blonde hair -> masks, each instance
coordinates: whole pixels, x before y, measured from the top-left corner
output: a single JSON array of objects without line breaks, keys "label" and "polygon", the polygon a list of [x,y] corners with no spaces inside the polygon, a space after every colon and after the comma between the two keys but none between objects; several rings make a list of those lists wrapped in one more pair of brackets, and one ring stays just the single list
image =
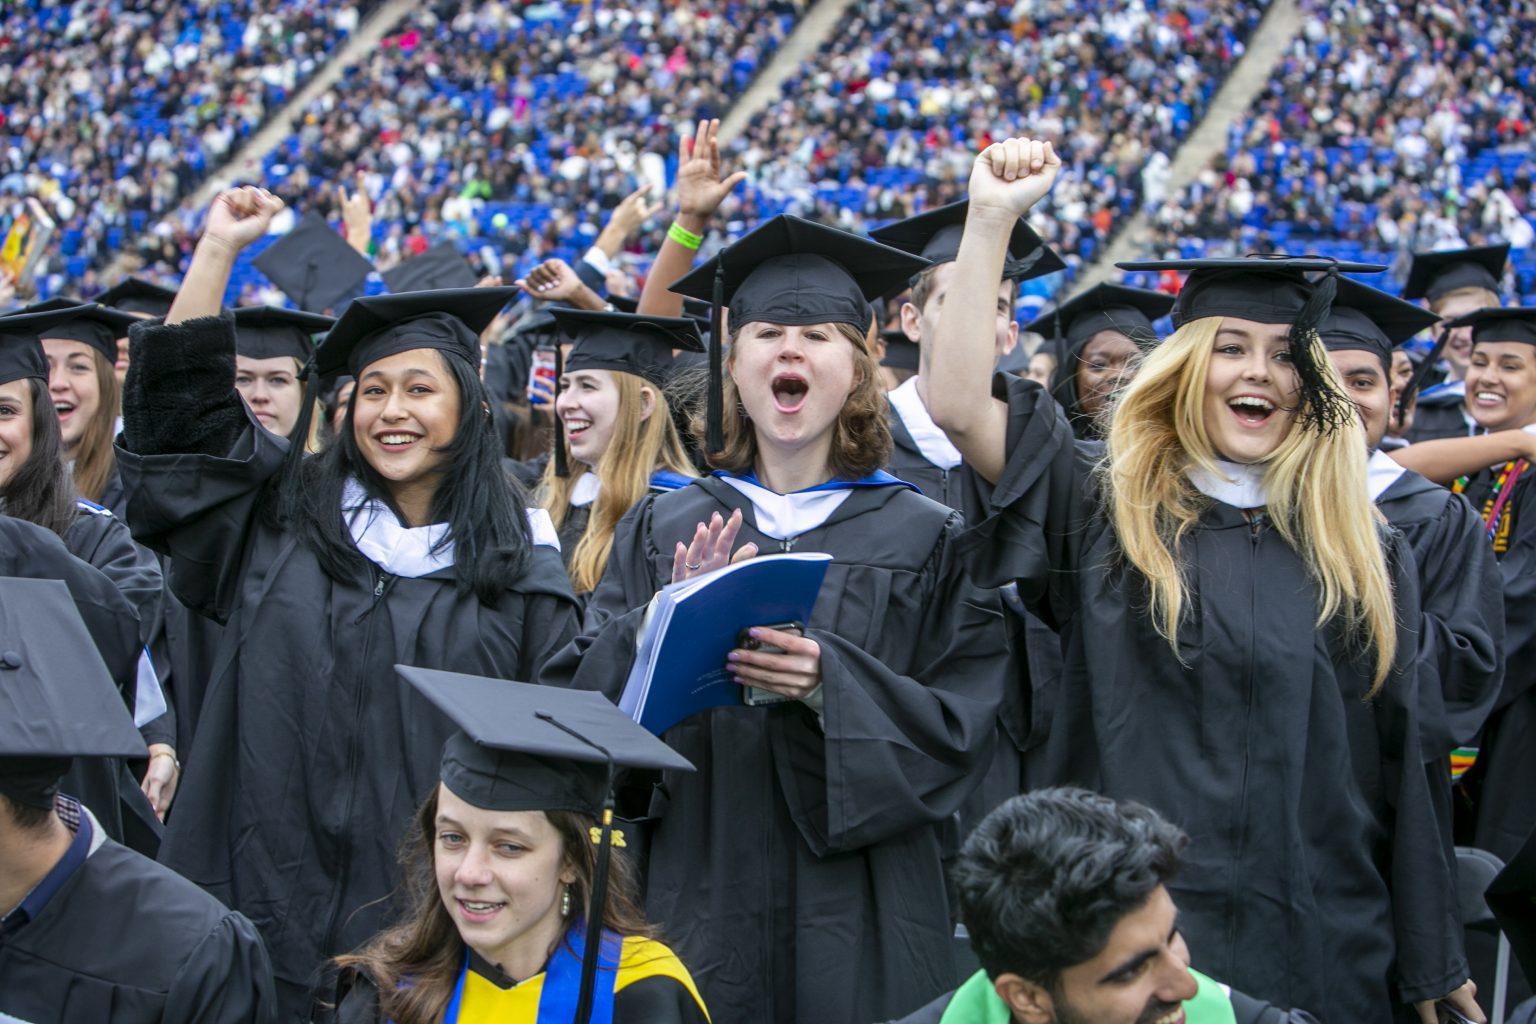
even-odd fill
[{"label": "blonde hair", "polygon": [[114,364],[93,346],[88,346],[98,388],[98,408],[82,433],[74,453],[73,483],[77,494],[88,501],[99,503],[116,474],[114,440],[122,392],[114,371]]},{"label": "blonde hair", "polygon": [[1496,292],[1477,286],[1467,286],[1449,291],[1436,297],[1429,302],[1430,311],[1438,315],[1448,302],[1460,298],[1475,298],[1481,307],[1485,308],[1501,306],[1500,296]]},{"label": "blonde hair", "polygon": [[[1187,607],[1189,583],[1179,548],[1210,502],[1190,482],[1185,471],[1197,466],[1216,473],[1216,453],[1202,419],[1207,374],[1221,317],[1206,317],[1186,324],[1147,356],[1137,376],[1120,397],[1111,420],[1102,472],[1110,515],[1121,551],[1149,585],[1153,623],[1177,653],[1177,633]],[[1347,631],[1370,647],[1375,654],[1374,695],[1389,673],[1396,651],[1396,610],[1390,575],[1377,527],[1379,519],[1366,487],[1366,447],[1358,419],[1338,430],[1322,434],[1299,427],[1303,413],[1298,410],[1291,429],[1265,464],[1264,482],[1268,496],[1267,515],[1283,539],[1298,553],[1320,590],[1319,627],[1342,614]],[[1320,343],[1313,340],[1314,358],[1336,387],[1343,389]]]},{"label": "blonde hair", "polygon": [[[649,490],[652,474],[660,469],[691,477],[697,475],[686,453],[672,419],[670,407],[663,390],[640,377],[622,372],[610,371],[618,392],[616,420],[610,442],[595,468],[575,461],[566,441],[566,459],[571,475],[564,477],[556,476],[553,458],[546,466],[539,492],[540,502],[557,524],[563,524],[571,509],[571,496],[578,481],[587,472],[595,472],[601,484],[586,528],[572,553],[569,567],[573,588],[579,593],[594,591],[606,568],[617,523]],[[643,394],[650,393],[655,402],[651,416],[642,419]]]},{"label": "blonde hair", "polygon": [[[835,476],[856,481],[889,464],[893,443],[888,420],[888,405],[878,362],[866,346],[865,333],[849,323],[836,323],[831,325],[852,344],[855,384],[834,424],[828,461]],[[729,335],[730,350],[723,380],[722,450],[706,454],[710,467],[738,473],[754,471],[759,450],[755,428],[740,399],[739,391],[730,370],[734,363],[736,331]],[[700,443],[707,437],[703,414],[694,416],[691,431]]]}]

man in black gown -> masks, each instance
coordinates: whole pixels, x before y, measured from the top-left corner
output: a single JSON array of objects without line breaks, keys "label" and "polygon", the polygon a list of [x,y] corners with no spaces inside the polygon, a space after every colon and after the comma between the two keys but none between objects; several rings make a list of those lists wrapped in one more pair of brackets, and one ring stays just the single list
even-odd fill
[{"label": "man in black gown", "polygon": [[183,878],[105,837],[88,808],[57,790],[74,757],[141,757],[145,748],[63,583],[57,581],[9,579],[0,584],[0,1018],[23,1021],[202,1022],[267,1022],[275,1007],[268,957],[252,925]]}]

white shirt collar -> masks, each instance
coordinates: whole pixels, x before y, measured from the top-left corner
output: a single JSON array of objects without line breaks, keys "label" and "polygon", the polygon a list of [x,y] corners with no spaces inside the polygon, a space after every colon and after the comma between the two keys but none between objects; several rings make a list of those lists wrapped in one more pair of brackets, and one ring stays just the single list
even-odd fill
[{"label": "white shirt collar", "polygon": [[1395,461],[1385,452],[1378,449],[1372,453],[1368,462],[1368,489],[1373,503],[1379,501],[1382,495],[1400,478],[1407,472],[1406,468]]},{"label": "white shirt collar", "polygon": [[757,529],[764,534],[777,540],[788,540],[823,525],[852,492],[851,488],[795,492],[788,494],[779,494],[755,483],[730,476],[722,476],[723,480],[750,500],[754,509],[754,518]]},{"label": "white shirt collar", "polygon": [[[418,527],[404,527],[382,501],[368,497],[358,480],[348,479],[343,491],[342,510],[354,542],[364,556],[391,574],[411,578],[423,577],[454,565],[454,545],[446,522]],[[529,509],[528,520],[534,544],[549,546],[559,550],[558,535],[546,509]]]},{"label": "white shirt collar", "polygon": [[1212,473],[1198,466],[1190,466],[1186,472],[1188,479],[1199,491],[1207,496],[1239,509],[1252,509],[1267,506],[1267,494],[1263,481],[1265,471],[1263,465],[1234,463],[1217,459],[1216,464],[1219,473]]},{"label": "white shirt collar", "polygon": [[591,505],[598,496],[600,489],[600,479],[595,470],[588,470],[579,477],[573,487],[570,497],[570,505],[574,507],[583,507]]},{"label": "white shirt collar", "polygon": [[912,377],[887,394],[888,400],[908,431],[922,456],[933,465],[943,469],[953,469],[962,463],[962,455],[932,419],[917,390],[917,377]]}]

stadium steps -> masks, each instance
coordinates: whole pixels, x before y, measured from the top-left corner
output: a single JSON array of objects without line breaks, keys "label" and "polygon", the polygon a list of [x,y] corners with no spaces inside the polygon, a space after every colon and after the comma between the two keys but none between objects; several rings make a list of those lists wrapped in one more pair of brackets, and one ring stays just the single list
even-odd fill
[{"label": "stadium steps", "polygon": [[813,57],[837,27],[846,11],[853,6],[854,0],[817,0],[800,18],[794,30],[759,74],[745,93],[741,95],[722,120],[719,136],[722,143],[737,135],[751,119],[779,98],[781,88],[786,81],[800,71],[803,63]]},{"label": "stadium steps", "polygon": [[[1231,126],[1240,122],[1266,85],[1274,69],[1302,29],[1303,13],[1298,0],[1272,0],[1237,66],[1215,96],[1203,119],[1172,158],[1166,194],[1173,197],[1189,185],[1212,158],[1225,151]],[[1113,264],[1144,256],[1151,237],[1149,218],[1145,210],[1137,211],[1116,238],[1080,276],[1073,291],[1078,292],[1120,277]]]}]

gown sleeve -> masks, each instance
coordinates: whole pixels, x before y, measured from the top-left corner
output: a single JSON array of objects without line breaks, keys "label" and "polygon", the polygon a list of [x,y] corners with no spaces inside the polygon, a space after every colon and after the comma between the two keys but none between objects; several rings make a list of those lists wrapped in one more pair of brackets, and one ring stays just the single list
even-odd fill
[{"label": "gown sleeve", "polygon": [[264,496],[264,485],[281,470],[288,443],[260,427],[249,415],[234,385],[234,327],[230,316],[190,320],[177,325],[137,324],[130,329],[132,361],[123,393],[124,431],[117,457],[134,537],[152,549],[170,555],[170,589],[187,606],[222,623],[229,619]]},{"label": "gown sleeve", "polygon": [[171,1024],[276,1024],[277,1006],[270,961],[255,927],[240,914],[226,914],[183,966],[167,995],[164,1022]]},{"label": "gown sleeve", "polygon": [[665,976],[654,976],[631,983],[614,994],[613,1024],[709,1024],[709,1017],[686,987],[675,979]]},{"label": "gown sleeve", "polygon": [[1426,756],[1441,757],[1458,745],[1474,742],[1497,698],[1505,670],[1504,599],[1498,564],[1486,539],[1482,520],[1462,497],[1452,495],[1442,514],[1414,547],[1420,585],[1419,664],[1424,674],[1424,697],[1442,696],[1445,735],[1437,735],[1439,722],[1424,721]]},{"label": "gown sleeve", "polygon": [[958,809],[991,759],[1007,658],[1004,624],[996,593],[974,588],[954,549],[961,529],[959,513],[952,513],[927,570],[936,580],[910,655],[901,672],[844,638],[820,628],[806,631],[820,645],[823,705],[820,723],[806,707],[768,720],[777,773],[793,819],[810,848],[819,856],[861,848],[945,819]]},{"label": "gown sleeve", "polygon": [[1068,540],[1081,500],[1073,497],[1080,492],[1081,465],[1071,428],[1062,409],[1039,384],[1002,372],[993,380],[993,395],[1008,405],[1005,467],[993,490],[983,518],[970,529],[964,545],[978,586],[997,588],[1016,581],[1024,604],[1055,628],[1060,625],[1050,607],[1049,593],[1060,577],[1070,578]]}]

